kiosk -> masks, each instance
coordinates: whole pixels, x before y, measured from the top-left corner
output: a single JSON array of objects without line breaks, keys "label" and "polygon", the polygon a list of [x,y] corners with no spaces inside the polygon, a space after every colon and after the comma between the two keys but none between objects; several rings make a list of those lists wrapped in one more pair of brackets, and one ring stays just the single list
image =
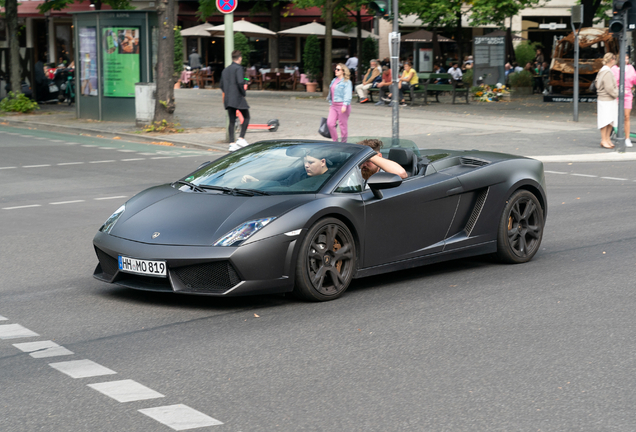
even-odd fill
[{"label": "kiosk", "polygon": [[110,121],[128,121],[134,123],[136,118],[135,101],[135,85],[140,82],[152,82],[157,58],[157,17],[154,11],[111,10],[107,11],[83,12],[73,14],[75,35],[76,83],[76,104],[77,118]]}]

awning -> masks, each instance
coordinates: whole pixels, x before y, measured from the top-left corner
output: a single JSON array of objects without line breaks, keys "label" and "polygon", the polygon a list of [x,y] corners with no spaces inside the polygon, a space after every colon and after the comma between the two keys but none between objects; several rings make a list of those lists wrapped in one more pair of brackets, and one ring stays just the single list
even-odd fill
[{"label": "awning", "polygon": [[[418,31],[402,36],[401,39],[404,42],[416,42],[431,43],[433,40],[433,33],[429,31],[425,30],[418,30]],[[437,37],[437,41],[441,43],[442,42],[455,42],[454,40],[440,35],[438,33]]]}]

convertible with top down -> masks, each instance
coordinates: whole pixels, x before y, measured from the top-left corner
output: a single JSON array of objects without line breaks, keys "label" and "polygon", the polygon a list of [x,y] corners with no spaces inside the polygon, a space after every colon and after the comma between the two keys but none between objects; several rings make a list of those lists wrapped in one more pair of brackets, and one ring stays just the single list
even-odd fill
[{"label": "convertible with top down", "polygon": [[[389,147],[382,154],[404,167],[407,178],[381,171],[364,181],[360,166],[376,154],[370,147],[356,144],[302,140],[261,141],[200,166],[197,170],[173,182],[149,188],[127,201],[106,220],[94,237],[94,246],[99,262],[93,276],[102,281],[140,290],[216,296],[233,296],[290,292],[309,301],[325,301],[341,297],[353,279],[469,256],[492,254],[505,263],[529,262],[539,249],[548,212],[543,163],[533,159],[501,153]],[[322,164],[320,172],[311,172],[307,164],[317,160]]]}]

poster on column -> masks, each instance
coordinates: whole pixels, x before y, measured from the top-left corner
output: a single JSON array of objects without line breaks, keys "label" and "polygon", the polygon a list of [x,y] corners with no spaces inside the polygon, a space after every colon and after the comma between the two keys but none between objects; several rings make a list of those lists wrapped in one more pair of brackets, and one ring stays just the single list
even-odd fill
[{"label": "poster on column", "polygon": [[135,84],[140,81],[140,71],[139,28],[119,27],[103,28],[103,39],[104,96],[111,97],[135,97]]},{"label": "poster on column", "polygon": [[433,72],[433,50],[430,48],[420,48],[419,53],[419,68],[418,72]]},{"label": "poster on column", "polygon": [[80,45],[79,49],[80,59],[80,94],[84,96],[98,96],[97,63],[97,52],[96,31],[96,27],[82,27],[79,31],[79,39]]}]

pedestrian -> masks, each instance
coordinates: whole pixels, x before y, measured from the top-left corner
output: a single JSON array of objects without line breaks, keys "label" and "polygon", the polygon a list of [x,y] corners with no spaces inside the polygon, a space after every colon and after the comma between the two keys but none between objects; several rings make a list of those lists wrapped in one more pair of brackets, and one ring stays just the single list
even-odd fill
[{"label": "pedestrian", "polygon": [[350,78],[350,72],[344,64],[338,63],[335,69],[335,76],[330,85],[327,100],[330,106],[327,122],[328,128],[333,141],[338,141],[336,126],[337,123],[340,127],[341,137],[341,142],[346,142],[348,137],[348,120],[351,110],[351,103],[353,87]]},{"label": "pedestrian", "polygon": [[[228,113],[229,118],[228,135],[229,133],[230,143],[229,151],[234,151],[249,145],[244,138],[250,120],[249,107],[245,98],[246,94],[245,75],[244,69],[241,65],[242,59],[242,55],[240,51],[236,50],[232,52],[232,63],[223,70],[221,78],[220,85],[223,95],[224,106]],[[244,118],[240,131],[239,137],[234,143],[234,134],[237,109]]]},{"label": "pedestrian", "polygon": [[200,71],[202,65],[200,56],[197,51],[197,50],[193,48],[189,57],[189,65],[193,73],[193,78],[194,84],[193,88],[198,89],[201,83],[200,75],[199,71]]},{"label": "pedestrian", "polygon": [[[626,147],[633,147],[630,137],[630,116],[632,108],[633,96],[632,89],[636,84],[636,71],[629,61],[629,55],[626,55],[625,62],[626,63],[624,80],[624,119],[625,143]],[[618,65],[614,65],[611,69],[615,77],[618,86],[620,87],[619,79],[620,75],[620,68]]]},{"label": "pedestrian", "polygon": [[365,75],[363,76],[361,84],[358,84],[355,88],[357,95],[358,93],[359,103],[365,103],[369,102],[368,93],[369,95],[369,89],[372,88],[374,82],[378,82],[381,81],[381,77],[382,71],[378,66],[378,61],[374,59],[370,61],[370,66]]},{"label": "pedestrian", "polygon": [[617,123],[618,109],[618,91],[617,84],[611,69],[616,63],[616,56],[612,53],[606,53],[602,61],[604,65],[598,73],[595,82],[597,93],[597,125],[601,132],[601,147],[610,149],[614,147],[610,139],[613,126]]},{"label": "pedestrian", "polygon": [[352,57],[347,58],[345,65],[349,68],[352,79],[355,81],[356,73],[358,65],[358,59],[355,55],[350,56]]}]

